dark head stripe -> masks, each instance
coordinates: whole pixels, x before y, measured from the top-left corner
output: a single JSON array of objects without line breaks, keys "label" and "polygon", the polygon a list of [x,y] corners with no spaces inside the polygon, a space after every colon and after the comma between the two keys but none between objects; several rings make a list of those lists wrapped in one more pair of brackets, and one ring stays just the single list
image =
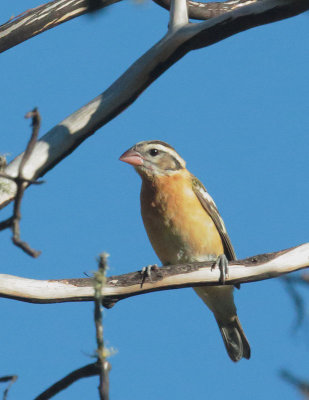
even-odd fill
[{"label": "dark head stripe", "polygon": [[165,142],[158,140],[152,140],[143,142],[141,142],[148,145],[149,144],[158,144],[166,147],[171,149],[175,151],[175,150],[172,146]]}]

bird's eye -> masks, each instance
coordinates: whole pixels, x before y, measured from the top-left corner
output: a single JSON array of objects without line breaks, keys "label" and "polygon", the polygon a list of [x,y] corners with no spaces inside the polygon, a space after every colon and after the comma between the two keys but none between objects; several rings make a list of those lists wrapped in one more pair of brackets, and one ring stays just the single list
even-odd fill
[{"label": "bird's eye", "polygon": [[149,154],[154,157],[154,156],[158,155],[159,151],[159,150],[154,148],[149,150]]}]

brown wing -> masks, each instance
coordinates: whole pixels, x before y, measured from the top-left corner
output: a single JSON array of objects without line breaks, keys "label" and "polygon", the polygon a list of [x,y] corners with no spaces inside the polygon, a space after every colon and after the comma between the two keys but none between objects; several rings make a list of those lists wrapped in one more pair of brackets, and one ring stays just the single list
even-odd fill
[{"label": "brown wing", "polygon": [[224,248],[224,252],[228,260],[237,260],[236,255],[233,247],[230,240],[223,221],[221,217],[214,201],[207,191],[203,185],[196,177],[192,175],[192,183],[194,192],[198,198],[203,207],[212,219],[217,229],[220,234],[223,244]]}]

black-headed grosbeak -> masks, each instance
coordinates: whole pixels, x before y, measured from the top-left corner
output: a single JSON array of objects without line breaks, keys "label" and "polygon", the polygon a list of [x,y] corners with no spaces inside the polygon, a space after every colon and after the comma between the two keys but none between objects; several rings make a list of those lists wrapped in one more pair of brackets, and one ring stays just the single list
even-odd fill
[{"label": "black-headed grosbeak", "polygon": [[[199,180],[187,170],[185,162],[169,144],[157,140],[139,142],[121,156],[120,160],[133,165],[142,179],[141,198],[141,211],[144,224],[151,243],[163,265],[179,264],[189,262],[215,260],[213,261],[235,260],[236,256],[222,219],[213,200]],[[228,354],[233,361],[239,361],[242,357],[250,359],[250,347],[239,321],[234,302],[232,285],[223,285],[219,286],[205,286],[193,288],[214,314],[217,322]]]}]

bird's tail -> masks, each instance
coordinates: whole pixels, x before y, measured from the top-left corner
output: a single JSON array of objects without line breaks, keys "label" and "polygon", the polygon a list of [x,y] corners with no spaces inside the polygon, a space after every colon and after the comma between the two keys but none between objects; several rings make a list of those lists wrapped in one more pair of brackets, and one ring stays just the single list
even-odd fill
[{"label": "bird's tail", "polygon": [[222,323],[221,321],[217,320],[222,337],[228,354],[232,361],[236,362],[243,358],[249,359],[251,353],[250,346],[242,328],[239,320],[237,316],[235,316],[232,321]]}]

